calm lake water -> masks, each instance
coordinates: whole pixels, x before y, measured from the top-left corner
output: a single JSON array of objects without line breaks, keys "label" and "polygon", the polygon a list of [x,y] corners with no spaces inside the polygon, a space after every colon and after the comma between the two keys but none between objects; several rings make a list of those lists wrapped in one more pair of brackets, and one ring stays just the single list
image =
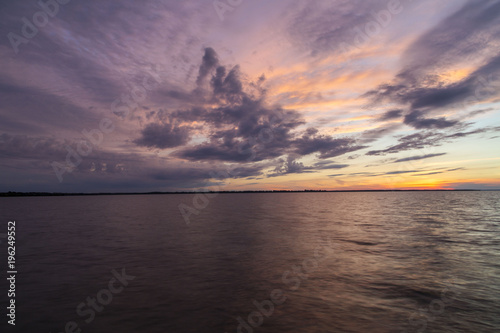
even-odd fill
[{"label": "calm lake water", "polygon": [[[0,198],[1,233],[7,233],[7,220],[16,220],[16,256],[18,273],[16,283],[16,328],[7,327],[7,332],[70,332],[100,333],[119,332],[375,332],[500,332],[500,192],[383,192],[379,193],[312,193],[222,194],[209,199],[207,207],[192,215],[188,226],[179,211],[179,204],[192,205],[194,195],[156,195]],[[1,296],[1,327],[6,327],[6,297]],[[2,267],[5,272],[6,240],[2,238]],[[0,294],[4,295],[8,287],[2,278]]]}]

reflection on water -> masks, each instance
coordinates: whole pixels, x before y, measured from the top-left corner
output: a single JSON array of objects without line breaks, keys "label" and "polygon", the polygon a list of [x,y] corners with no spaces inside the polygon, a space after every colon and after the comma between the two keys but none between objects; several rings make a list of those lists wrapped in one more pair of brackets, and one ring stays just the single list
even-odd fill
[{"label": "reflection on water", "polygon": [[[186,225],[178,209],[179,203],[192,203],[191,195],[0,198],[0,217],[17,220],[17,332],[64,332],[66,323],[74,321],[83,332],[417,332],[492,332],[500,330],[500,192],[384,192],[380,193],[318,193],[220,194]],[[120,293],[113,293],[108,305],[100,306],[99,299],[105,303],[110,281],[122,269],[134,277]],[[82,309],[92,309],[88,299],[96,298],[95,318],[87,322],[91,315],[80,316],[76,310],[83,303]]]}]

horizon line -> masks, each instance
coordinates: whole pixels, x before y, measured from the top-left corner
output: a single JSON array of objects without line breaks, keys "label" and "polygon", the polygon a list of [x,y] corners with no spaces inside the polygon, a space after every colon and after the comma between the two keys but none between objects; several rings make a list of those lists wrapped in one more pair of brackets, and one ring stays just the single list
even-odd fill
[{"label": "horizon line", "polygon": [[453,191],[457,192],[464,191],[500,191],[500,189],[389,189],[365,189],[361,190],[255,190],[211,191],[163,191],[141,192],[92,192],[88,193],[80,192],[18,192],[16,191],[0,192],[0,197],[10,197],[33,196],[77,196],[120,195],[151,195],[174,194],[192,194],[207,193],[230,194],[253,193],[320,193],[365,192],[431,192],[436,191],[440,192],[449,191]]}]

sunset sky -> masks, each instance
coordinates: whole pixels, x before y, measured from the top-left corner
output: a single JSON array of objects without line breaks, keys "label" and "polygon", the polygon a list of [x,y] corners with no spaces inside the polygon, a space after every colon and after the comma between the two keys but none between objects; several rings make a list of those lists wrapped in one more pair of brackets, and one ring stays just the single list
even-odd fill
[{"label": "sunset sky", "polygon": [[44,0],[0,2],[1,39],[0,48],[0,191],[98,192],[223,190],[322,189],[500,189],[500,0],[360,0],[296,1],[292,0],[148,1]]}]

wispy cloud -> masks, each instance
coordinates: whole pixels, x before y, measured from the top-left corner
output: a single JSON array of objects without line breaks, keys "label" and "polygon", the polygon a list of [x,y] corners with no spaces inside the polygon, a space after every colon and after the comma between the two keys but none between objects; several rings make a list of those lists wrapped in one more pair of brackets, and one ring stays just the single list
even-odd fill
[{"label": "wispy cloud", "polygon": [[438,153],[434,154],[430,154],[418,156],[406,157],[407,158],[398,159],[392,163],[394,163],[405,162],[417,160],[426,159],[434,157],[446,155],[446,153]]}]

